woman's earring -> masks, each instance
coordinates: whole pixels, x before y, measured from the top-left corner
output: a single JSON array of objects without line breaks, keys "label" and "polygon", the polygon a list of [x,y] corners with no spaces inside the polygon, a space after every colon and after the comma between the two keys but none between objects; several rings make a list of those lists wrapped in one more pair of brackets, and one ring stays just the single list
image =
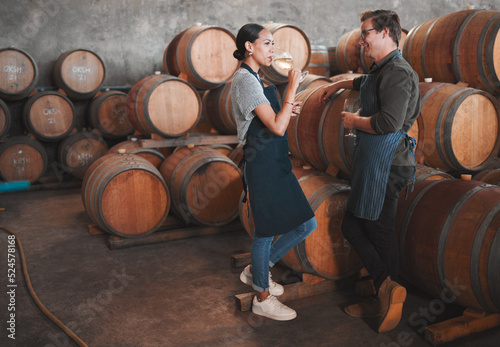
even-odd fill
[{"label": "woman's earring", "polygon": [[252,56],[252,52],[249,52],[249,56]]}]

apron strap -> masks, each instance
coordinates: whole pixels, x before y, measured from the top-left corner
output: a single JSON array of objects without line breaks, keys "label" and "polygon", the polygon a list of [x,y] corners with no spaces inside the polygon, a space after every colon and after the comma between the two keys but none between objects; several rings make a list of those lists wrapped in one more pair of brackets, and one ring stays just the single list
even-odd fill
[{"label": "apron strap", "polygon": [[[409,149],[412,155],[413,160],[415,161],[415,154],[414,150],[417,142],[416,139],[410,136],[406,133],[404,135],[405,137],[408,141],[409,145]],[[414,187],[416,175],[416,167],[414,167],[413,170],[412,178],[411,191],[412,193],[414,191]],[[405,199],[407,199],[408,195],[409,185],[406,185]]]}]

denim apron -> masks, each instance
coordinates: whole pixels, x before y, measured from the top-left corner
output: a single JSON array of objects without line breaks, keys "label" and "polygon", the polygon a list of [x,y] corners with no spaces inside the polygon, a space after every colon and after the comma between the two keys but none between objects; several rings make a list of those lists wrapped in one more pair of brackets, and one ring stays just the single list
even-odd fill
[{"label": "denim apron", "polygon": [[[293,172],[291,162],[288,156],[288,146],[287,133],[282,136],[274,135],[262,122],[256,115],[250,124],[247,134],[246,143],[244,147],[244,179],[248,188],[249,200],[255,226],[255,232],[257,236],[265,237],[283,234],[295,228],[314,217],[314,214]],[[241,67],[245,68],[255,76],[261,84],[265,95],[277,115],[281,108],[275,86],[264,87],[256,73],[247,65],[243,63]]]},{"label": "denim apron", "polygon": [[[352,162],[351,181],[351,190],[347,204],[347,209],[351,211],[356,217],[371,220],[377,220],[382,210],[391,166],[395,152],[400,141],[403,136],[407,137],[412,153],[415,145],[415,139],[411,138],[402,130],[392,133],[382,135],[372,134],[357,130],[356,135],[355,151]],[[361,102],[360,109],[360,116],[365,117],[371,116],[379,111],[376,89],[377,72],[366,75],[361,84],[360,89]],[[402,54],[400,52],[391,59],[395,59]]]}]

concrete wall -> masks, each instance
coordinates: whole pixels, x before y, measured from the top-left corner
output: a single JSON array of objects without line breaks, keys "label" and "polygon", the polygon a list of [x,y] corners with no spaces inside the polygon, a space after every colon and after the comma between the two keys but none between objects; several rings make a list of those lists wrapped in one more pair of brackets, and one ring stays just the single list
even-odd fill
[{"label": "concrete wall", "polygon": [[26,51],[36,60],[39,70],[39,86],[53,86],[51,75],[54,63],[61,53],[74,49],[88,49],[96,53],[104,60],[106,68],[105,86],[131,86],[141,79],[157,70],[163,71],[162,58],[166,47],[176,34],[198,22],[210,25],[216,25],[227,29],[235,35],[242,25],[249,22],[265,23],[269,21],[294,25],[305,31],[312,45],[336,46],[343,34],[359,26],[359,14],[362,10],[383,8],[396,10],[399,14],[403,28],[410,29],[420,23],[446,14],[464,9],[469,5],[488,10],[500,10],[500,2],[496,0],[366,0],[362,1],[318,0],[288,0],[284,1],[254,0],[0,0],[0,48],[15,47]]}]

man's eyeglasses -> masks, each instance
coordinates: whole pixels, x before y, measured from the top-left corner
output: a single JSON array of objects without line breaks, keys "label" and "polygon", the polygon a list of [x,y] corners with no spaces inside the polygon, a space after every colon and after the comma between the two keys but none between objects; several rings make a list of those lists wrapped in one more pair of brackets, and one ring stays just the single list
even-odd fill
[{"label": "man's eyeglasses", "polygon": [[365,40],[367,33],[368,32],[373,30],[377,30],[375,28],[371,28],[371,29],[362,30],[360,36],[362,40]]}]

